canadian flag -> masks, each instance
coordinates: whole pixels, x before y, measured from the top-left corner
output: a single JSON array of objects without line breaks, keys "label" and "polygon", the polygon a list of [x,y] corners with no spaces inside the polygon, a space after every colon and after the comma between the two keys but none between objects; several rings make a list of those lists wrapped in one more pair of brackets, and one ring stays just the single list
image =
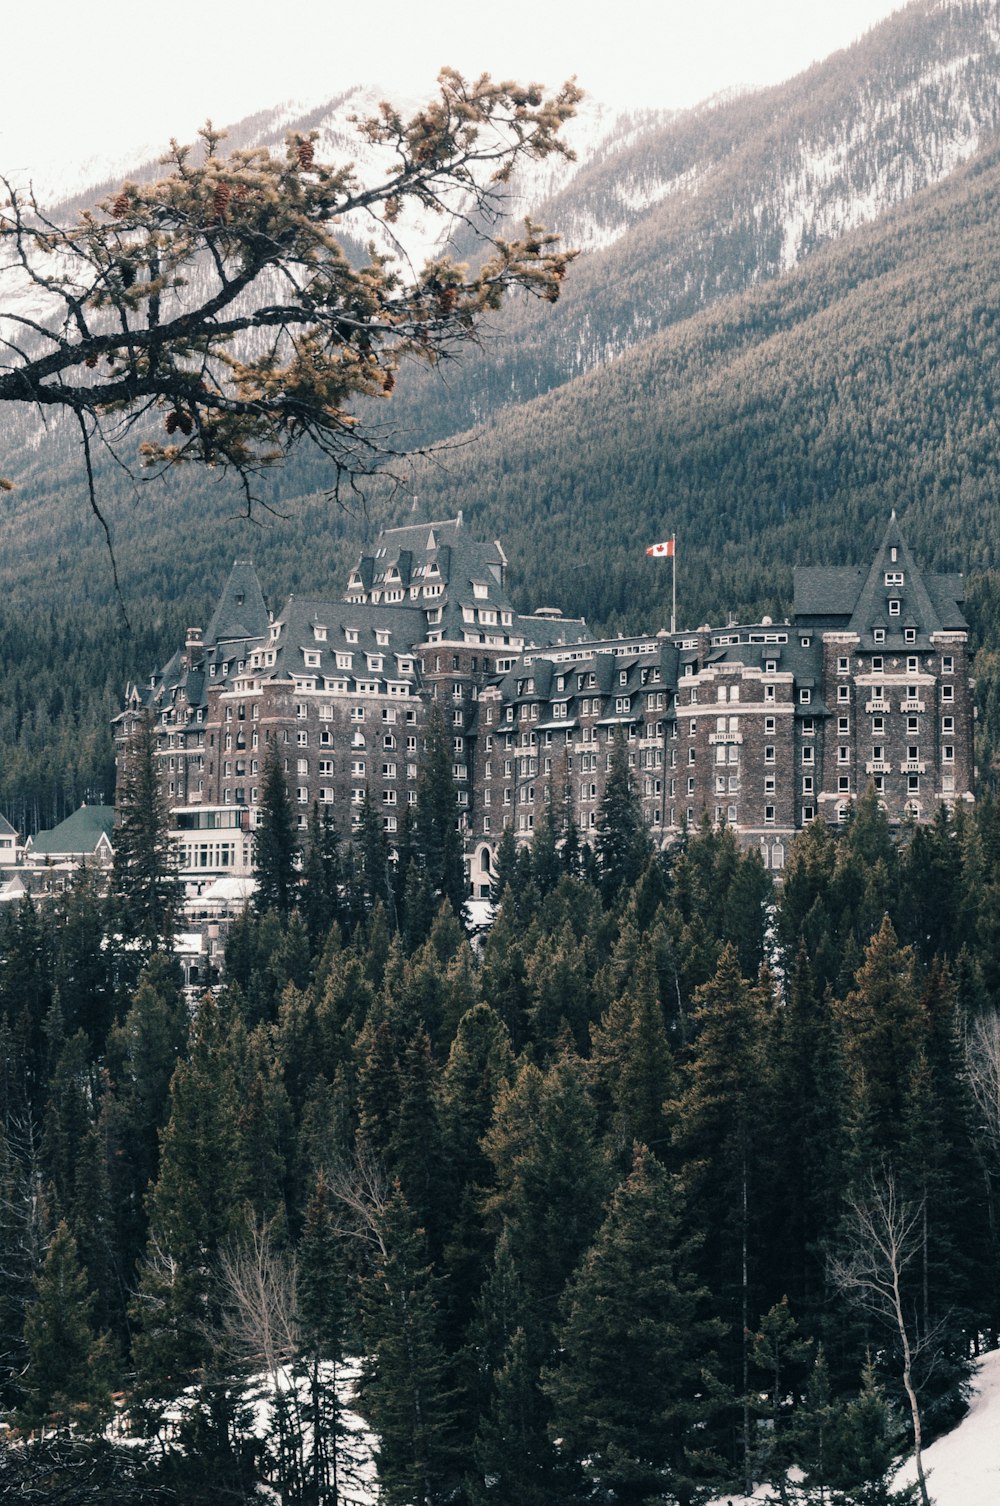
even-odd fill
[{"label": "canadian flag", "polygon": [[647,548],[645,552],[647,557],[675,557],[675,540],[673,537],[668,540],[653,545]]}]

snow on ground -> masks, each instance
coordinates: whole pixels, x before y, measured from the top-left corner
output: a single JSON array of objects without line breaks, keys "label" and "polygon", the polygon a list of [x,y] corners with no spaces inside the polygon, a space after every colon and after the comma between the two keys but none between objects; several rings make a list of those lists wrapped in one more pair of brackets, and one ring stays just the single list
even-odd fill
[{"label": "snow on ground", "polygon": [[[968,1414],[954,1430],[938,1439],[924,1451],[924,1466],[930,1494],[936,1506],[996,1506],[1000,1499],[1000,1350],[985,1355],[980,1363]],[[899,1473],[899,1484],[916,1479],[912,1463],[907,1463]]]},{"label": "snow on ground", "polygon": [[[924,1451],[924,1467],[933,1506],[997,1506],[1000,1501],[1000,1354],[999,1350],[988,1354],[980,1361],[968,1414],[954,1430],[938,1439]],[[769,1487],[759,1487],[752,1497],[725,1493],[708,1506],[759,1506],[771,1493]],[[904,1465],[897,1478],[897,1484],[913,1482],[916,1477],[912,1461]]]}]

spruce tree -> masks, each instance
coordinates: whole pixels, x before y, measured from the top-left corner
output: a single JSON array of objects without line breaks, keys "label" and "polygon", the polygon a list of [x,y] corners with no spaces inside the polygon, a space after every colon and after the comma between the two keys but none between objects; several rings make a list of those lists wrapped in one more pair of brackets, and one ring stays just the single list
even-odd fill
[{"label": "spruce tree", "polygon": [[18,1414],[19,1425],[27,1430],[96,1433],[110,1413],[110,1352],[107,1338],[96,1334],[92,1325],[93,1295],[88,1292],[86,1278],[78,1259],[76,1243],[65,1222],[59,1223],[52,1237],[43,1266],[35,1280],[35,1297],[25,1316],[25,1338],[28,1360],[23,1379],[23,1397]]},{"label": "spruce tree", "polygon": [[461,1467],[447,1358],[440,1337],[442,1283],[429,1261],[424,1234],[398,1187],[378,1211],[374,1225],[375,1244],[372,1265],[361,1281],[360,1300],[365,1350],[358,1390],[358,1406],[377,1438],[375,1456],[381,1500],[388,1506],[441,1506],[453,1498]]},{"label": "spruce tree", "polygon": [[652,845],[645,823],[640,802],[629,771],[628,746],[620,730],[616,735],[611,756],[611,765],[600,806],[597,846],[601,888],[606,901],[611,902],[624,890],[637,882],[652,851]]},{"label": "spruce tree", "polygon": [[453,770],[454,757],[450,730],[439,707],[434,705],[426,730],[425,745],[418,776],[416,811],[414,821],[414,850],[434,892],[447,900],[456,915],[461,917],[466,899],[466,885],[461,835],[458,828],[459,809]]},{"label": "spruce tree", "polygon": [[263,769],[258,821],[254,836],[253,868],[256,885],[254,904],[257,913],[262,915],[272,910],[286,920],[296,900],[298,884],[297,860],[299,852],[293,808],[278,746],[274,741],[269,741]]},{"label": "spruce tree", "polygon": [[177,920],[181,897],[175,853],[168,836],[169,815],[159,776],[155,730],[151,717],[142,718],[127,746],[117,792],[119,820],[114,837],[113,884],[118,906],[118,918],[126,943],[138,942],[145,957],[165,944],[169,946]]},{"label": "spruce tree", "polygon": [[632,1172],[614,1194],[609,1212],[563,1298],[563,1321],[557,1335],[559,1360],[547,1371],[543,1385],[553,1407],[551,1431],[560,1451],[568,1454],[600,1499],[640,1506],[666,1501],[691,1502],[705,1481],[710,1462],[702,1456],[706,1425],[712,1406],[713,1353],[722,1326],[709,1315],[709,1294],[693,1273],[674,1179],[645,1147],[637,1147]]}]

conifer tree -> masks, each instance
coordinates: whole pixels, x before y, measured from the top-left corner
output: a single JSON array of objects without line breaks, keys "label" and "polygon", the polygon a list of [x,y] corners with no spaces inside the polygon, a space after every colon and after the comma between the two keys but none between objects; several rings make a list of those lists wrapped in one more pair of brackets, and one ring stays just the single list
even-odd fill
[{"label": "conifer tree", "polygon": [[414,848],[433,891],[449,902],[456,916],[461,916],[466,898],[466,886],[461,837],[458,828],[459,809],[453,770],[453,754],[450,730],[439,707],[435,704],[427,726],[424,750],[418,774],[416,810],[414,820]]},{"label": "conifer tree", "polygon": [[299,1333],[297,1363],[304,1369],[308,1392],[306,1436],[304,1440],[306,1476],[302,1497],[313,1506],[336,1506],[342,1498],[344,1476],[355,1458],[351,1443],[355,1433],[346,1416],[341,1394],[348,1329],[348,1273],[342,1235],[338,1232],[332,1194],[323,1172],[318,1173],[307,1208],[298,1248],[297,1313]]},{"label": "conifer tree", "polygon": [[597,1100],[606,1105],[611,1151],[618,1160],[625,1154],[631,1159],[632,1146],[637,1142],[647,1145],[661,1160],[666,1160],[669,1123],[664,1104],[677,1098],[679,1085],[666,1032],[653,959],[648,950],[643,952],[637,968],[637,976],[624,993],[615,998],[602,1016],[599,1026],[591,1025],[591,1067]]},{"label": "conifer tree", "polygon": [[79,1262],[76,1243],[65,1222],[59,1223],[52,1237],[43,1266],[35,1281],[35,1298],[25,1317],[25,1339],[28,1361],[23,1381],[24,1396],[18,1413],[19,1424],[27,1430],[66,1432],[76,1428],[86,1433],[97,1431],[110,1412],[110,1352],[107,1338],[96,1334],[90,1321],[94,1302]]},{"label": "conifer tree", "polygon": [[227,1173],[239,1164],[238,1103],[217,1004],[211,996],[205,996],[193,1028],[188,1059],[179,1061],[170,1084],[169,1117],[162,1134],[158,1180],[148,1195],[149,1237],[133,1312],[136,1330],[133,1348],[142,1393],[153,1398],[175,1395],[207,1354],[219,1304],[215,1264],[219,1248],[236,1227],[240,1189]]},{"label": "conifer tree", "polygon": [[637,882],[651,853],[652,845],[643,817],[641,805],[630,774],[627,744],[620,730],[616,736],[611,755],[611,765],[600,806],[597,844],[601,889],[607,903],[614,900],[622,891]]},{"label": "conifer tree", "polygon": [[321,814],[318,804],[314,803],[311,814],[302,872],[303,890],[300,908],[309,934],[311,949],[314,954],[320,951],[326,940],[331,927],[340,920],[342,909],[341,885],[342,879],[338,833],[329,808],[324,806]]},{"label": "conifer tree", "polygon": [[140,943],[144,958],[165,944],[170,945],[181,899],[175,854],[168,837],[168,813],[158,770],[155,730],[150,716],[141,719],[125,750],[125,760],[118,786],[119,821],[115,831],[113,883],[125,941]]},{"label": "conifer tree", "polygon": [[[769,1048],[771,1003],[767,985],[751,985],[741,977],[734,947],[725,947],[715,977],[698,992],[697,1029],[686,1088],[677,1107],[676,1145],[685,1159],[683,1174],[693,1226],[705,1240],[698,1259],[698,1272],[712,1291],[728,1332],[722,1350],[725,1380],[735,1396],[749,1397],[749,1341],[753,1320],[782,1293],[773,1293],[768,1282],[771,1272],[769,1233],[774,1226],[771,1165],[772,1079]],[[733,1430],[734,1461],[741,1458],[747,1494],[751,1484],[752,1431],[749,1404],[745,1399],[742,1418]]]},{"label": "conifer tree", "polygon": [[710,1467],[704,1452],[705,1425],[712,1408],[713,1349],[723,1326],[709,1315],[709,1295],[692,1271],[689,1247],[682,1232],[678,1192],[673,1178],[645,1147],[637,1147],[632,1171],[613,1196],[609,1212],[562,1299],[563,1321],[557,1336],[559,1359],[546,1374],[544,1385],[553,1407],[551,1430],[560,1451],[567,1452],[600,1498],[640,1506],[666,1500],[692,1502]]},{"label": "conifer tree", "polygon": [[375,1454],[380,1496],[389,1506],[443,1506],[454,1494],[461,1466],[451,1402],[449,1368],[440,1336],[442,1283],[429,1261],[424,1235],[398,1186],[377,1211],[373,1224],[374,1247],[371,1268],[362,1278],[360,1300],[365,1349],[358,1392],[359,1407],[378,1439]]},{"label": "conifer tree", "polygon": [[253,871],[256,883],[254,906],[260,916],[273,909],[281,919],[287,919],[296,901],[298,883],[297,862],[299,851],[292,803],[277,744],[272,739],[268,745],[263,767],[258,822],[254,835]]}]

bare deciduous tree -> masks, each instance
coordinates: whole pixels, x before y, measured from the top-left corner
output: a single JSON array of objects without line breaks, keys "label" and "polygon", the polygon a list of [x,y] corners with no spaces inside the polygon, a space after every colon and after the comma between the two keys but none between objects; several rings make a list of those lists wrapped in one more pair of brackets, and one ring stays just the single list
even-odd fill
[{"label": "bare deciduous tree", "polygon": [[901,1354],[901,1377],[910,1409],[914,1446],[914,1460],[922,1506],[931,1506],[922,1460],[922,1425],[919,1399],[914,1380],[914,1362],[923,1351],[932,1350],[936,1333],[920,1333],[915,1320],[909,1316],[904,1291],[904,1275],[920,1250],[923,1233],[923,1201],[909,1201],[901,1194],[895,1174],[885,1165],[879,1174],[871,1174],[862,1194],[849,1197],[844,1254],[831,1262],[831,1274],[836,1285],[860,1307],[896,1332]]}]

